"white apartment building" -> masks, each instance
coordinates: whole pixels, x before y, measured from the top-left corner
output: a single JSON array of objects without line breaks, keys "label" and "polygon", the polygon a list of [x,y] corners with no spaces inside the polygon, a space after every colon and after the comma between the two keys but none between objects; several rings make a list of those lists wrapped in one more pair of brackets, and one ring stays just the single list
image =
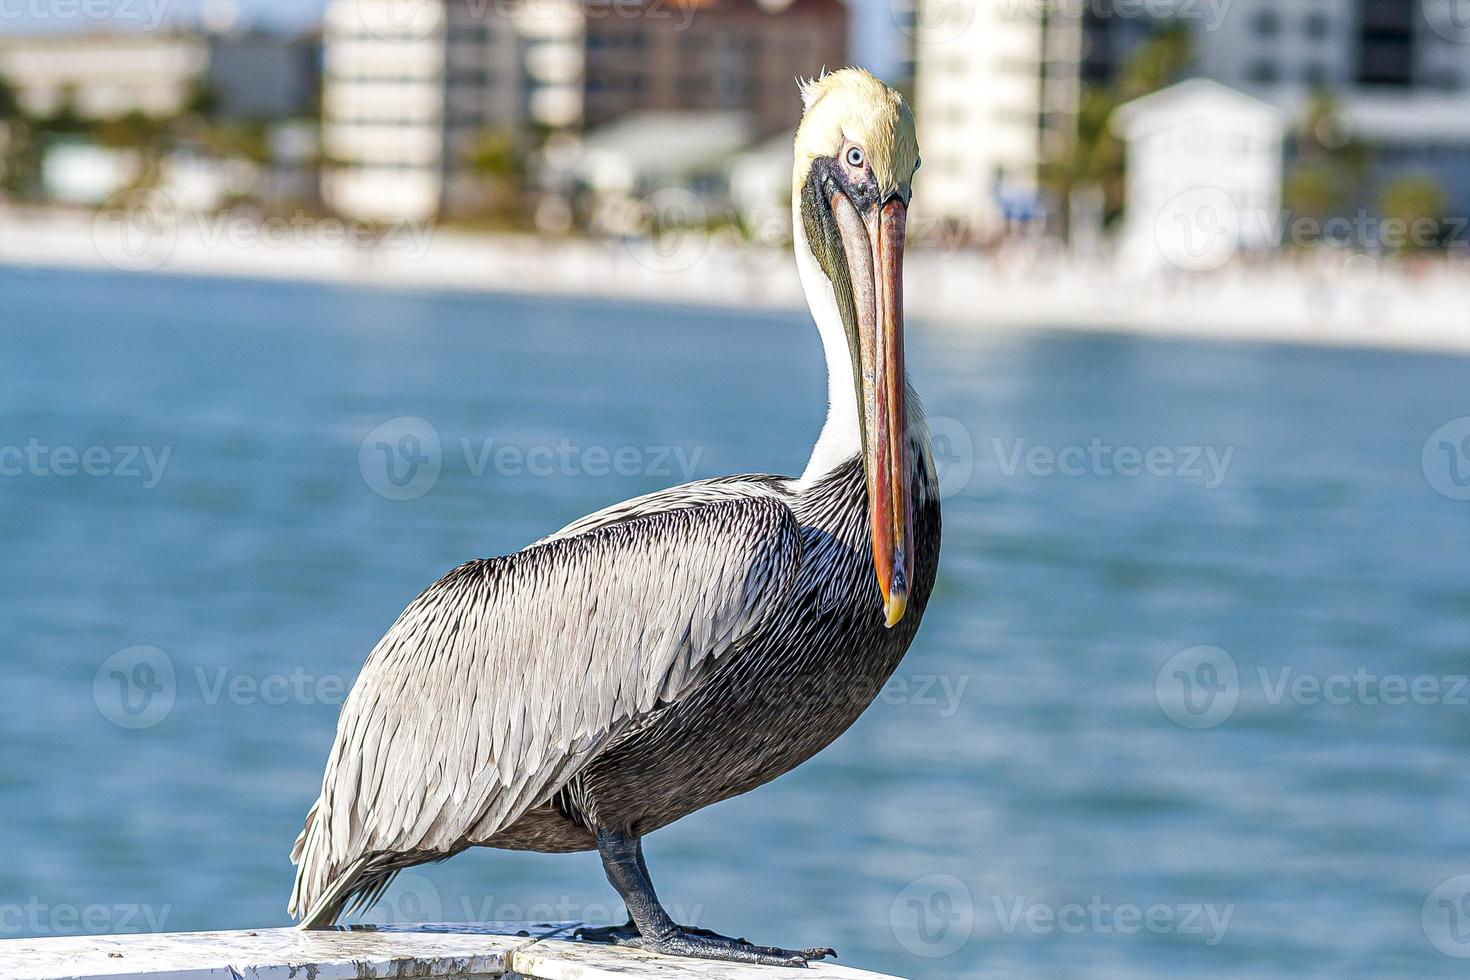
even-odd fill
[{"label": "white apartment building", "polygon": [[933,0],[921,8],[916,25],[916,109],[923,152],[922,168],[916,178],[915,215],[961,222],[982,235],[1000,230],[1009,212],[1035,210],[1039,167],[1047,154],[1061,150],[1076,124],[1082,20],[1053,15],[1059,0]]},{"label": "white apartment building", "polygon": [[461,2],[405,4],[399,0],[331,0],[324,21],[323,149],[326,159],[322,188],[325,201],[343,213],[386,220],[423,220],[439,212],[444,203],[470,191],[462,174],[475,139],[488,131],[512,131],[521,124],[523,99],[518,36],[512,19],[496,14],[497,5],[466,0]]}]

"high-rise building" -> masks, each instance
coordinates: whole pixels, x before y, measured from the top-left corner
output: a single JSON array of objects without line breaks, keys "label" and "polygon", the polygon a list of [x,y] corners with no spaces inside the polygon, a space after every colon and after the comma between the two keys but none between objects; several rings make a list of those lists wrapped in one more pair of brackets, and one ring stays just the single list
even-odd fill
[{"label": "high-rise building", "polygon": [[406,4],[393,0],[334,0],[327,8],[324,25],[323,126],[323,198],[343,213],[372,218],[421,220],[437,213],[466,190],[474,141],[487,132],[516,130],[522,122],[526,88],[520,66],[520,40],[513,20],[499,13],[500,6],[475,0]]},{"label": "high-rise building", "polygon": [[998,230],[1008,217],[1032,213],[1038,208],[1038,169],[1049,154],[1060,151],[1075,132],[1082,36],[1080,18],[1059,13],[1065,0],[933,0],[935,7],[921,11],[917,21],[916,107],[924,162],[917,178],[915,214],[961,222],[984,235]]}]

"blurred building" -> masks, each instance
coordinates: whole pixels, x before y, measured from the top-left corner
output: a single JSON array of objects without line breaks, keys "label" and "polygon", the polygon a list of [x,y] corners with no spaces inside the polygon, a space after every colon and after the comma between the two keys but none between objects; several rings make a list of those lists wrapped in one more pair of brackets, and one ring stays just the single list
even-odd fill
[{"label": "blurred building", "polygon": [[343,213],[386,220],[421,220],[436,214],[473,180],[471,158],[474,142],[488,132],[517,130],[523,123],[527,89],[520,63],[521,43],[513,21],[497,12],[503,7],[470,0],[407,4],[394,0],[333,0],[325,10],[322,144],[325,161],[322,191],[326,202]]},{"label": "blurred building", "polygon": [[319,34],[288,35],[262,31],[211,33],[207,39],[207,81],[219,115],[232,119],[280,120],[315,114],[320,86],[321,47]]},{"label": "blurred building", "polygon": [[557,185],[584,192],[593,227],[619,234],[646,233],[648,225],[701,225],[725,212],[729,163],[752,141],[753,131],[749,118],[740,113],[700,111],[650,111],[629,114],[587,133],[564,158],[550,179]]},{"label": "blurred building", "polygon": [[888,7],[894,29],[890,35],[890,56],[892,60],[889,83],[896,86],[909,98],[913,96],[916,68],[916,45],[918,33],[920,8],[918,0],[889,0]]},{"label": "blurred building", "polygon": [[916,108],[924,161],[916,180],[916,214],[958,222],[985,236],[1001,229],[1009,218],[1029,216],[1039,210],[1038,177],[1043,160],[1063,150],[1075,133],[1082,45],[1082,19],[1064,12],[1078,7],[1067,0],[1038,0],[1022,3],[1011,0],[931,0],[916,21]]},{"label": "blurred building", "polygon": [[1362,92],[1339,106],[1337,120],[1344,135],[1371,145],[1375,164],[1365,194],[1374,195],[1397,177],[1409,174],[1431,175],[1446,193],[1446,203],[1453,215],[1466,215],[1470,210],[1470,100],[1463,95],[1426,92],[1411,95]]},{"label": "blurred building", "polygon": [[1160,0],[1146,9],[1160,16],[1139,16],[1141,6],[1128,0],[1098,0],[1085,6],[1086,50],[1084,76],[1093,81],[1106,81],[1162,21],[1189,27],[1197,54],[1199,74],[1278,105],[1319,88],[1338,90],[1389,88],[1450,92],[1470,89],[1470,28],[1454,0],[1235,0],[1219,7],[1186,0]]},{"label": "blurred building", "polygon": [[[1410,171],[1436,176],[1457,209],[1470,208],[1470,23],[1459,0],[1236,0],[1212,13],[1207,5],[1178,0],[1174,14],[1164,21],[1188,26],[1196,54],[1196,73],[1277,106],[1293,124],[1303,121],[1309,100],[1322,93],[1330,97],[1347,133],[1373,149],[1376,165],[1369,187]],[[1085,15],[1083,79],[1099,83],[1109,82],[1149,35],[1159,27],[1160,20],[1121,14],[1129,0],[1090,5]]]},{"label": "blurred building", "polygon": [[[41,155],[41,178],[47,200],[72,205],[99,206],[136,184],[146,167],[142,155],[135,151],[104,148],[76,138],[52,142]],[[259,176],[257,166],[242,160],[217,160],[181,151],[168,154],[157,162],[156,189],[178,210],[212,210],[222,205],[228,197],[250,193],[256,186]]]},{"label": "blurred building", "polygon": [[221,114],[235,118],[276,118],[307,113],[315,103],[317,46],[315,38],[253,33],[214,35],[178,31],[0,36],[0,73],[16,90],[22,106],[33,115],[50,116],[68,106],[85,119],[114,118],[134,111],[161,118],[177,114],[207,94]]},{"label": "blurred building", "polygon": [[[330,165],[323,187],[327,201],[342,212],[385,219],[422,219],[475,200],[474,146],[489,133],[561,132],[572,136],[638,112],[737,113],[754,137],[793,128],[801,112],[794,79],[846,61],[849,22],[842,0],[795,0],[777,9],[746,0],[525,0],[500,4],[455,0],[406,5],[399,0],[334,0],[328,7],[324,30],[324,149]],[[678,151],[679,131],[664,126],[652,153]]]},{"label": "blurred building", "polygon": [[[801,109],[794,79],[847,63],[849,28],[847,10],[841,0],[793,0],[772,5],[750,0],[592,0],[584,3],[564,4],[573,23],[554,54],[545,48],[531,52],[527,70],[536,89],[554,87],[562,95],[549,115],[538,112],[552,100],[532,101],[533,122],[549,126],[595,127],[636,110],[742,112],[760,134],[795,128]],[[556,68],[554,81],[543,82],[543,68]]]},{"label": "blurred building", "polygon": [[1446,187],[1456,208],[1470,207],[1470,19],[1463,16],[1462,0],[1232,0],[1223,4],[1186,0],[1029,0],[919,0],[916,31],[916,103],[925,153],[915,211],[964,223],[984,235],[998,229],[1038,186],[1041,164],[1067,149],[1084,85],[1110,85],[1144,42],[1168,25],[1186,29],[1195,55],[1191,75],[1213,80],[1278,108],[1292,124],[1303,119],[1309,99],[1322,92],[1332,97],[1349,132],[1376,150],[1380,175],[1419,169],[1434,174]]},{"label": "blurred building", "polygon": [[1169,267],[1202,272],[1220,266],[1239,253],[1275,247],[1279,239],[1285,122],[1279,109],[1209,80],[1195,78],[1123,105],[1112,118],[1127,145],[1127,209],[1120,244],[1126,262],[1143,272]]},{"label": "blurred building", "polygon": [[137,177],[140,165],[137,154],[75,141],[59,141],[46,149],[42,159],[41,176],[47,199],[61,203],[80,205],[100,205]]},{"label": "blurred building", "polygon": [[47,117],[68,106],[86,118],[111,118],[135,111],[158,117],[178,114],[187,104],[208,69],[208,47],[203,38],[189,33],[131,33],[64,35],[13,35],[0,37],[0,73],[11,84],[26,112]]},{"label": "blurred building", "polygon": [[789,238],[794,158],[794,141],[790,135],[779,134],[758,145],[747,148],[728,162],[728,191],[732,204],[747,228],[754,229],[765,240]]}]

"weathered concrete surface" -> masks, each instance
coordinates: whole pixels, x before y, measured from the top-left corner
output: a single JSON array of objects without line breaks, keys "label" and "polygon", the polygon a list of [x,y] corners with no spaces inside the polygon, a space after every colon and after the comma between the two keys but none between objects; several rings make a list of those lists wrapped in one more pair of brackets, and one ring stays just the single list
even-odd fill
[{"label": "weathered concrete surface", "polygon": [[136,977],[151,980],[370,980],[620,980],[641,977],[669,980],[896,980],[830,963],[816,964],[807,971],[737,965],[658,956],[635,950],[570,941],[578,922],[501,923],[426,925],[409,928],[361,928],[309,932],[287,929],[29,939],[0,941],[0,978],[7,980],[117,980]]},{"label": "weathered concrete surface", "polygon": [[549,939],[518,949],[513,955],[512,962],[518,975],[539,980],[629,980],[636,977],[657,980],[893,980],[897,979],[828,962],[814,964],[806,970],[752,966],[677,958],[643,953],[637,950]]}]

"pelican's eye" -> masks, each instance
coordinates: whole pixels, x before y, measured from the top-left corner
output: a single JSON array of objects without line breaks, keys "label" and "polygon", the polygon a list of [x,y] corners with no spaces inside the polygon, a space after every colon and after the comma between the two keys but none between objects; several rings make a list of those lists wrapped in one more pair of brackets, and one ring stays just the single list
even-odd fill
[{"label": "pelican's eye", "polygon": [[865,156],[861,148],[855,146],[851,146],[846,153],[846,161],[849,166],[855,169],[860,169],[864,166],[865,160]]}]

